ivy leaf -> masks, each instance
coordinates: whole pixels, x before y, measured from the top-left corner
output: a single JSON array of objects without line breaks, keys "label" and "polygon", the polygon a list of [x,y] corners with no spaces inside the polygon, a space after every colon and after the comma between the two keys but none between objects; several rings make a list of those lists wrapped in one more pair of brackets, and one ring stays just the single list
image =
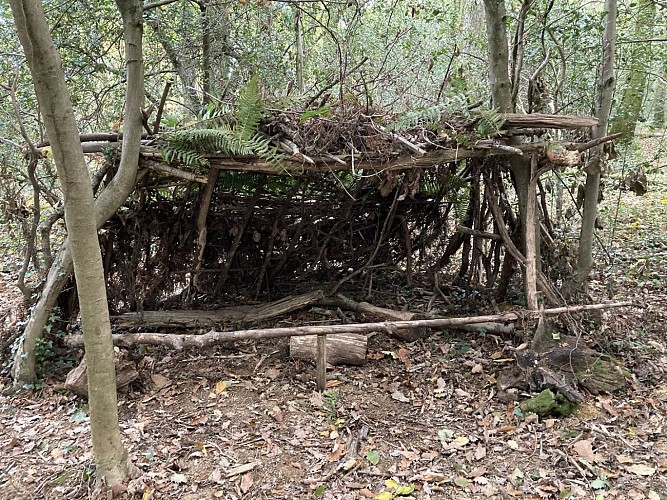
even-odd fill
[{"label": "ivy leaf", "polygon": [[385,481],[385,486],[390,489],[395,489],[399,486],[397,481],[396,481],[393,479],[388,479],[386,480]]},{"label": "ivy leaf", "polygon": [[395,490],[395,495],[400,496],[405,496],[409,495],[414,492],[415,488],[416,487],[412,484],[408,484],[410,485],[406,485],[398,486]]},{"label": "ivy leaf", "polygon": [[170,479],[174,483],[180,484],[184,484],[187,483],[187,476],[183,474],[173,474]]},{"label": "ivy leaf", "polygon": [[459,476],[455,478],[454,483],[458,486],[462,488],[464,488],[468,487],[470,483],[469,482],[467,479],[461,476]]},{"label": "ivy leaf", "polygon": [[365,458],[373,465],[377,465],[380,461],[380,457],[379,453],[375,450],[370,450],[365,454]]},{"label": "ivy leaf", "polygon": [[607,486],[607,482],[603,479],[599,477],[592,481],[591,484],[591,488],[596,490],[605,488]]}]

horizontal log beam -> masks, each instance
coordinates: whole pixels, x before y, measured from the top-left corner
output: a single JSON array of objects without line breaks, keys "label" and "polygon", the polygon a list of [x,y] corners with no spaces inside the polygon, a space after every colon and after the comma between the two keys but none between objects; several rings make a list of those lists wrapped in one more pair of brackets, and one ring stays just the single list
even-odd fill
[{"label": "horizontal log beam", "polygon": [[523,127],[541,128],[562,129],[588,128],[598,125],[598,118],[588,116],[570,115],[530,114],[506,113],[508,114],[501,114],[505,121],[502,128]]},{"label": "horizontal log beam", "polygon": [[[337,325],[326,325],[239,330],[220,332],[212,330],[202,335],[180,335],[149,332],[145,333],[117,334],[112,335],[114,344],[120,346],[143,345],[166,345],[178,349],[189,347],[206,347],[226,342],[253,339],[264,339],[314,335],[328,335],[346,333],[390,332],[393,330],[421,328],[438,328],[490,322],[506,323],[516,321],[521,318],[535,317],[542,313],[546,315],[553,315],[623,307],[638,307],[633,301],[612,303],[560,307],[539,311],[521,311],[490,315],[471,317],[443,318],[405,321],[391,321]],[[65,338],[64,342],[70,346],[83,346],[83,335],[73,335]]]}]

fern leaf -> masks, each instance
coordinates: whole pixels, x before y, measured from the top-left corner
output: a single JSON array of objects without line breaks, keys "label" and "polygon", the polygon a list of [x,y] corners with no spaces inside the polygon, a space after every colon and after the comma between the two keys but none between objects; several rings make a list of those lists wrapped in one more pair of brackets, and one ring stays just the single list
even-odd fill
[{"label": "fern leaf", "polygon": [[263,110],[259,81],[256,74],[246,85],[241,91],[238,97],[235,116],[238,121],[237,125],[234,129],[235,133],[243,139],[250,139],[255,133],[260,122]]},{"label": "fern leaf", "polygon": [[476,132],[483,136],[488,137],[498,133],[505,121],[500,113],[493,109],[486,110],[485,108],[477,112],[478,118],[475,128]]}]

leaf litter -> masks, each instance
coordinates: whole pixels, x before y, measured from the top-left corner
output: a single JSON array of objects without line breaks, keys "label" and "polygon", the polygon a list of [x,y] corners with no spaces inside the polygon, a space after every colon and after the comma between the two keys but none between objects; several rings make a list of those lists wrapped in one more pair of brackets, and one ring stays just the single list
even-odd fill
[{"label": "leaf litter", "polygon": [[[502,403],[495,397],[495,378],[512,355],[512,340],[471,332],[441,332],[409,344],[379,335],[370,337],[368,363],[362,367],[335,367],[330,373],[329,389],[323,394],[315,393],[312,366],[289,359],[285,340],[219,346],[206,352],[153,350],[149,354],[153,362],[140,381],[118,397],[122,438],[140,475],[128,484],[126,496],[147,499],[176,498],[274,499],[521,498],[667,498],[667,336],[667,291],[659,277],[667,276],[667,258],[653,258],[667,247],[667,235],[655,227],[667,228],[667,208],[659,203],[667,198],[667,182],[641,198],[624,192],[617,219],[618,248],[630,264],[616,267],[591,282],[591,293],[602,293],[610,277],[618,286],[616,298],[640,296],[647,306],[642,310],[611,311],[590,335],[606,351],[622,359],[635,375],[626,394],[589,396],[579,413],[561,420],[520,414],[514,401]],[[57,380],[49,380],[40,388],[16,396],[0,395],[0,498],[88,498],[91,491],[92,452],[86,402],[60,390]],[[21,295],[13,292],[12,275],[0,272],[0,318],[19,307]],[[309,320],[301,312],[286,320],[295,324]],[[3,325],[3,340],[13,333]],[[639,268],[644,259],[651,268]]]}]

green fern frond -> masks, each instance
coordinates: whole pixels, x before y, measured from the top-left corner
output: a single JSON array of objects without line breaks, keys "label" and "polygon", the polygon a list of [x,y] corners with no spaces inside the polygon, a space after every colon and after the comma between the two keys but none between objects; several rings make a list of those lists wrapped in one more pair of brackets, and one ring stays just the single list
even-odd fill
[{"label": "green fern frond", "polygon": [[236,134],[243,139],[250,139],[255,133],[262,117],[263,108],[258,76],[256,74],[240,92],[237,101],[235,116],[237,124],[234,128]]},{"label": "green fern frond", "polygon": [[481,109],[476,112],[477,117],[477,121],[475,125],[475,131],[482,136],[487,137],[498,133],[505,121],[501,114],[497,111],[493,109]]},{"label": "green fern frond", "polygon": [[[254,76],[240,93],[238,98],[234,115],[230,121],[219,123],[218,128],[202,128],[182,130],[163,135],[158,142],[158,147],[166,161],[182,163],[187,166],[194,167],[208,164],[205,155],[212,153],[220,153],[232,156],[257,156],[274,165],[279,165],[285,156],[275,147],[270,144],[270,139],[258,133],[257,130],[262,116],[263,108],[258,78]],[[221,115],[215,115],[215,121],[220,119]]]},{"label": "green fern frond", "polygon": [[257,156],[273,164],[279,164],[283,159],[283,155],[271,144],[269,138],[256,134],[247,139],[239,136],[226,125],[219,129],[194,129],[182,130],[163,135],[158,142],[158,147],[166,161],[181,163],[187,166],[195,167],[209,164],[204,155],[212,153],[220,153],[232,156]]},{"label": "green fern frond", "polygon": [[419,187],[419,192],[424,195],[429,196],[433,196],[437,194],[440,190],[440,185],[438,181],[437,176],[427,170],[422,173],[420,180]]},{"label": "green fern frond", "polygon": [[224,190],[237,191],[254,191],[255,187],[261,182],[263,174],[251,172],[221,171],[218,178],[217,185]]},{"label": "green fern frond", "polygon": [[431,107],[417,109],[408,111],[400,115],[394,123],[390,124],[387,128],[392,131],[407,130],[421,124],[428,127],[438,122],[444,109],[442,105],[429,106]]}]

